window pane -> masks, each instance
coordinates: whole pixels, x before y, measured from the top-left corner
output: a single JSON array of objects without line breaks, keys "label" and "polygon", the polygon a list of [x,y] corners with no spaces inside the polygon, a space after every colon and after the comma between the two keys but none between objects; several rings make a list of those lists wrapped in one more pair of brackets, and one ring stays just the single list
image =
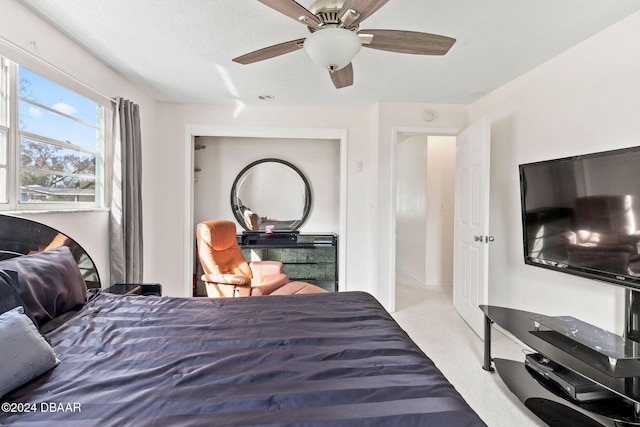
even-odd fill
[{"label": "window pane", "polygon": [[[89,154],[26,138],[21,138],[21,164],[22,168],[33,168],[51,171],[64,172],[70,174],[95,175],[96,171],[96,155]],[[21,185],[26,185],[23,181]]]},{"label": "window pane", "polygon": [[95,125],[97,124],[96,103],[76,93],[38,75],[23,67],[19,67],[19,96],[25,98]]},{"label": "window pane", "polygon": [[[105,145],[104,125],[104,112],[109,106],[99,104],[19,65],[0,57],[0,203],[9,204],[2,209],[20,209],[21,204],[30,204],[33,209],[48,209],[47,205],[53,203],[58,204],[57,209],[75,209],[81,202],[83,207],[95,207],[102,201],[103,158]],[[3,118],[14,118],[3,123]],[[17,127],[12,126],[14,119]]]},{"label": "window pane", "polygon": [[[63,142],[66,142],[91,149],[98,149],[99,133],[97,129],[69,118],[30,104],[24,101],[19,101],[19,130],[43,136]],[[96,106],[94,103],[93,109],[95,115]]]},{"label": "window pane", "polygon": [[22,203],[55,202],[95,202],[95,181],[65,176],[23,171],[21,174],[21,181],[28,184],[21,185],[20,198]]}]

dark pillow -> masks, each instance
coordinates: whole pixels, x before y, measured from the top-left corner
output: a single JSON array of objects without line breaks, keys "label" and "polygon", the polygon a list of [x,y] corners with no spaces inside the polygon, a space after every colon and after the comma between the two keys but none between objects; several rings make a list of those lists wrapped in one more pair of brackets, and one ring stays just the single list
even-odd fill
[{"label": "dark pillow", "polygon": [[38,325],[35,319],[25,306],[25,304],[22,299],[15,290],[17,286],[18,278],[17,272],[13,271],[0,271],[0,315],[16,307],[22,306],[24,310],[24,314],[33,322],[36,327]]},{"label": "dark pillow", "polygon": [[22,299],[27,309],[34,317],[40,326],[52,319],[68,311],[80,308],[84,304],[86,295],[86,285],[76,262],[68,247],[63,246],[51,250],[0,261],[0,270],[7,270],[18,271],[18,280],[15,289]]}]

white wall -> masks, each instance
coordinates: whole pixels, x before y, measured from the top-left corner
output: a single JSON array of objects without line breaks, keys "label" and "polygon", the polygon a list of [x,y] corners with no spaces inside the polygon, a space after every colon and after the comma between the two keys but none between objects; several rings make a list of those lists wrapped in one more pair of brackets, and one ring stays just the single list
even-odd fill
[{"label": "white wall", "polygon": [[[242,169],[254,161],[266,158],[276,158],[287,161],[297,167],[305,176],[311,186],[312,203],[310,215],[301,228],[300,232],[339,232],[340,156],[340,146],[337,140],[224,137],[198,137],[196,142],[208,148],[195,151],[195,166],[202,171],[195,173],[194,194],[194,223],[212,219],[226,219],[235,221],[230,205],[230,192],[235,178]],[[271,184],[277,189],[279,184],[275,182]]]},{"label": "white wall", "polygon": [[[189,202],[188,190],[191,186],[185,166],[188,162],[185,157],[189,151],[185,145],[185,129],[238,128],[262,131],[308,129],[343,129],[347,132],[346,221],[346,235],[339,236],[346,244],[346,278],[343,289],[368,291],[375,295],[390,309],[390,294],[393,287],[388,275],[378,279],[380,269],[389,270],[390,262],[389,250],[395,239],[388,221],[384,229],[379,226],[379,199],[384,196],[384,210],[391,215],[395,201],[391,190],[394,128],[402,126],[451,130],[461,129],[466,122],[466,106],[436,106],[437,117],[429,125],[421,119],[422,110],[435,107],[427,104],[381,104],[370,110],[348,110],[311,108],[245,107],[159,103],[157,109],[157,144],[164,149],[151,152],[147,160],[153,162],[158,173],[150,178],[155,192],[164,196],[152,199],[145,207],[155,212],[144,228],[159,231],[145,234],[146,257],[153,260],[156,268],[145,275],[147,281],[164,281],[166,295],[185,295],[185,272],[192,268],[181,259],[188,249],[184,242],[193,242],[192,229],[187,236],[182,228],[189,219],[184,208]],[[385,231],[385,241],[379,240],[379,234]],[[379,128],[385,131],[379,138]],[[379,153],[382,143],[385,153]]]},{"label": "white wall", "polygon": [[[188,164],[185,129],[227,128],[271,132],[275,130],[324,129],[343,129],[347,132],[346,221],[346,235],[339,236],[346,244],[346,267],[344,289],[371,292],[390,308],[392,284],[388,275],[390,268],[390,245],[394,244],[395,237],[391,230],[391,215],[395,200],[391,191],[394,132],[404,127],[425,128],[455,132],[466,125],[467,110],[466,106],[436,106],[425,104],[381,104],[370,110],[348,110],[312,108],[244,107],[157,103],[157,138],[155,143],[163,149],[150,152],[146,160],[153,163],[156,170],[152,175],[145,174],[152,187],[151,191],[163,195],[147,202],[144,208],[155,213],[145,224],[145,229],[157,232],[145,232],[145,256],[154,262],[154,270],[145,268],[147,281],[163,281],[166,295],[185,295],[185,271],[190,271],[191,266],[182,259],[188,249],[185,242],[193,242],[193,230],[186,231],[182,228],[190,219],[186,217],[191,183],[184,165]],[[425,107],[436,110],[436,119],[428,124],[420,118]],[[380,218],[386,222],[381,226]]]},{"label": "white wall", "polygon": [[455,181],[456,138],[449,136],[428,136],[427,175],[428,190],[427,200],[427,224],[426,285],[453,285],[453,243],[454,221]]},{"label": "white wall", "polygon": [[[101,97],[96,91],[110,98],[118,96],[130,99],[140,105],[143,143],[143,171],[146,177],[149,172],[153,175],[154,166],[151,157],[147,157],[148,152],[154,149],[155,102],[149,97],[119,75],[55,30],[15,0],[2,0],[0,17],[0,54],[30,67],[36,71],[51,79],[61,78],[76,85],[73,90],[85,91],[94,97]],[[57,212],[31,214],[25,213],[18,216],[28,217],[61,230],[85,247],[97,265],[101,279],[105,282],[109,282],[108,227],[108,211],[104,210],[69,214]],[[148,191],[147,185],[149,178],[143,178],[143,204],[155,195]],[[146,209],[144,213],[145,219],[154,213]]]},{"label": "white wall", "polygon": [[[186,235],[183,225],[190,221],[184,208],[189,202],[189,195],[186,189],[191,188],[185,167],[187,153],[185,135],[186,129],[202,128],[251,129],[257,132],[273,133],[275,129],[284,132],[308,129],[343,129],[347,134],[345,161],[346,165],[346,227],[349,235],[340,235],[340,239],[346,244],[345,255],[347,259],[346,280],[342,285],[347,290],[361,290],[375,293],[375,284],[372,278],[372,262],[373,244],[371,222],[373,213],[371,183],[376,177],[371,161],[371,150],[374,142],[371,136],[371,112],[366,110],[348,110],[304,108],[250,107],[239,110],[231,106],[196,105],[161,103],[158,107],[158,143],[164,148],[151,154],[160,173],[152,178],[155,191],[165,196],[153,199],[145,208],[152,209],[156,214],[145,227],[163,231],[145,236],[145,245],[148,257],[155,260],[156,270],[150,273],[163,279],[167,284],[165,288],[167,295],[184,295],[184,272],[190,268],[181,258],[187,249],[184,242],[193,242],[193,229]],[[227,203],[227,197],[221,203]],[[151,280],[155,276],[146,276]],[[358,168],[360,161],[363,166]]]},{"label": "white wall", "polygon": [[634,53],[640,51],[640,12],[629,17],[470,105],[470,122],[487,115],[491,122],[492,141],[491,158],[491,233],[496,239],[490,247],[489,274],[489,301],[493,304],[512,306],[545,313],[572,315],[605,328],[614,329],[621,334],[623,291],[618,287],[526,265],[523,260],[518,174],[517,164],[572,155],[640,145],[640,56]]},{"label": "white wall", "polygon": [[428,194],[427,163],[428,159],[427,135],[401,135],[397,146],[396,173],[396,267],[420,283],[425,285],[427,270],[427,212]]}]

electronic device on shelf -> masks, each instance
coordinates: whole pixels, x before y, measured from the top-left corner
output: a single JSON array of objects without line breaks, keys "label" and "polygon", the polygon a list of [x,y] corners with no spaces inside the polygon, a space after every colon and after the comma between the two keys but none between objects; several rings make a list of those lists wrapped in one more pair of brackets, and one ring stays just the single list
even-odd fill
[{"label": "electronic device on shelf", "polygon": [[580,402],[586,402],[607,399],[615,397],[615,394],[595,383],[571,370],[564,367],[552,361],[546,357],[538,353],[526,354],[525,361],[525,366],[538,375],[543,377],[547,381],[558,386],[570,397],[574,400]]}]

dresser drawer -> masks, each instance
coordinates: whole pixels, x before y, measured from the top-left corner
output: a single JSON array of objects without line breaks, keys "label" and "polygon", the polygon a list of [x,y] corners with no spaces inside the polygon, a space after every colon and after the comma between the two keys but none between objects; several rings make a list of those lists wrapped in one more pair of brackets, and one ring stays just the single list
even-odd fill
[{"label": "dresser drawer", "polygon": [[289,276],[290,281],[302,281],[314,284],[330,291],[337,291],[338,287],[337,260],[337,235],[300,235],[296,244],[282,246],[254,246],[250,245],[240,246],[242,253],[247,261],[278,261],[283,263],[283,273]]},{"label": "dresser drawer", "polygon": [[283,264],[283,271],[292,281],[297,280],[307,281],[305,279],[331,279],[335,280],[336,272],[334,264],[329,264],[324,263],[320,264]]}]

